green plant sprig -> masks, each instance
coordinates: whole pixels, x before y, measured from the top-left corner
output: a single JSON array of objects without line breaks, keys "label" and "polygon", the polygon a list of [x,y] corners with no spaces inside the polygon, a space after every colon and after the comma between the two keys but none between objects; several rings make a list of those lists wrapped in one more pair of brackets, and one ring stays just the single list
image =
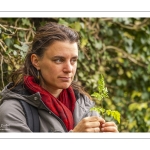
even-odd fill
[{"label": "green plant sprig", "polygon": [[[105,87],[105,83],[104,78],[102,74],[100,74],[100,77],[98,81],[98,92],[94,92],[91,96],[95,98],[102,103],[102,100],[105,98],[109,98],[108,93],[107,87]],[[92,112],[92,110],[97,111],[101,116],[102,114],[102,116],[106,114],[107,115],[112,117],[120,123],[120,113],[117,111],[113,111],[109,109],[107,110],[102,107],[98,106],[94,106],[96,107],[92,107],[91,110]]]}]

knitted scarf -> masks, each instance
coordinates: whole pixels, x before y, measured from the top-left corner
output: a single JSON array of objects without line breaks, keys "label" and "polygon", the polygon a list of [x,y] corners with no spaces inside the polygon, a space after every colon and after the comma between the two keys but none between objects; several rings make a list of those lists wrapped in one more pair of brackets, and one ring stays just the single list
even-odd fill
[{"label": "knitted scarf", "polygon": [[32,76],[25,76],[24,79],[24,83],[27,89],[33,94],[37,92],[39,92],[41,96],[42,100],[47,107],[57,116],[63,121],[67,128],[69,132],[69,130],[73,129],[73,123],[74,125],[73,119],[73,115],[72,115],[74,110],[75,104],[76,99],[75,96],[74,92],[71,86],[69,88],[65,89],[63,89],[59,96],[59,98],[56,98],[46,90],[37,84]]}]

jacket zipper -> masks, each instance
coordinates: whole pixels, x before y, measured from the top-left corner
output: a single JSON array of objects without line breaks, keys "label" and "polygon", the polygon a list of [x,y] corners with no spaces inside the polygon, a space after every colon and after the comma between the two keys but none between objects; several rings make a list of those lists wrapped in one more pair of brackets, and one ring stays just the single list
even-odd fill
[{"label": "jacket zipper", "polygon": [[67,133],[68,131],[63,121],[50,110],[49,109],[43,102],[44,101],[40,100],[43,104],[49,113],[55,117],[61,124],[63,128]]}]

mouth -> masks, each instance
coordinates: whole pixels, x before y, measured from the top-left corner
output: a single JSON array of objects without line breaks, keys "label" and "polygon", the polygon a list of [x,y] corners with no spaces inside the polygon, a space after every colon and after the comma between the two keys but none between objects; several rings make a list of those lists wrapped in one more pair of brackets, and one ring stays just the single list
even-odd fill
[{"label": "mouth", "polygon": [[61,80],[67,82],[71,80],[71,77],[59,77]]}]

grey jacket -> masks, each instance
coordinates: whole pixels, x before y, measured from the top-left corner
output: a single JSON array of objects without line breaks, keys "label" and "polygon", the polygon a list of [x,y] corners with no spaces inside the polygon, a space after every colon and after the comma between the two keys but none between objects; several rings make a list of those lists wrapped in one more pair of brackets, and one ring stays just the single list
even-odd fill
[{"label": "grey jacket", "polygon": [[[68,132],[65,125],[60,118],[59,118],[49,110],[42,101],[41,98],[40,93],[38,92],[34,94],[30,94],[27,90],[20,85],[14,89],[9,91],[9,87],[11,87],[11,83],[10,82],[3,90],[0,94],[2,96],[0,108],[0,132],[32,132],[29,128],[26,121],[25,114],[19,100],[23,100],[34,106],[38,108],[39,117],[40,121],[40,132]],[[99,114],[93,111],[90,111],[90,108],[94,106],[94,102],[84,95],[83,95],[79,93],[75,92],[77,98],[76,100],[75,107],[73,115],[74,123],[74,128],[84,117],[91,116],[99,116]]]}]

